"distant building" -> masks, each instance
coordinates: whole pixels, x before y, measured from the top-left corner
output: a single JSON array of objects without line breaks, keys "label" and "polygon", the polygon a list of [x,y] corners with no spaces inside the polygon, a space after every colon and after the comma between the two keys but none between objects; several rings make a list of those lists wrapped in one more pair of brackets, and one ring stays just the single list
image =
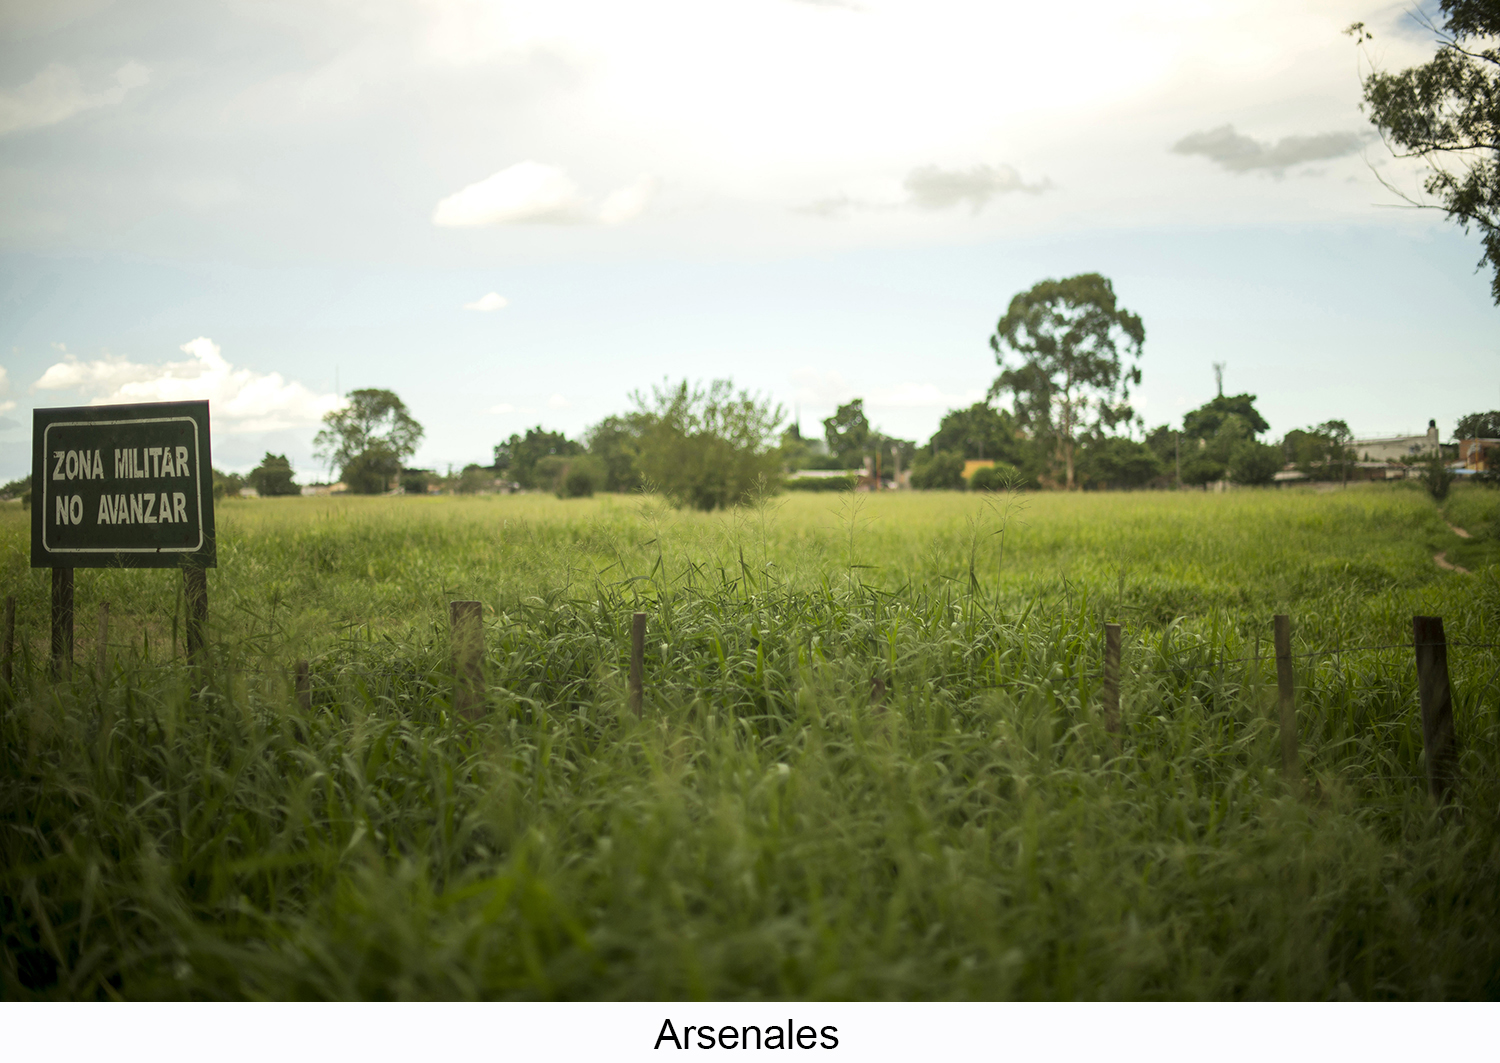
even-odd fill
[{"label": "distant building", "polygon": [[1439,453],[1439,432],[1434,421],[1430,420],[1426,433],[1422,435],[1369,438],[1353,440],[1350,445],[1359,461],[1366,462],[1381,462],[1398,461],[1404,458],[1425,457]]},{"label": "distant building", "polygon": [[1458,460],[1464,469],[1482,473],[1500,467],[1500,439],[1476,437],[1460,441],[1458,445]]}]

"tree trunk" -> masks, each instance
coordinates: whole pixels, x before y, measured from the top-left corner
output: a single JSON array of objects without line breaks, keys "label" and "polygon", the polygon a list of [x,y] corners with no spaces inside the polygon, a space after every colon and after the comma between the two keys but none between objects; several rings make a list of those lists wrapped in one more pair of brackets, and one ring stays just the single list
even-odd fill
[{"label": "tree trunk", "polygon": [[1064,392],[1063,443],[1066,468],[1066,491],[1073,491],[1075,483],[1074,448],[1074,441],[1072,430],[1074,426],[1073,407],[1071,400],[1071,378]]}]

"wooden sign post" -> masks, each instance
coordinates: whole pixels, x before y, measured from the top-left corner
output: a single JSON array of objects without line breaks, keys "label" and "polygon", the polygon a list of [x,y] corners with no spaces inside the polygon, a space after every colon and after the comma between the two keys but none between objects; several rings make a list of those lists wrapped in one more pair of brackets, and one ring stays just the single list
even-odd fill
[{"label": "wooden sign post", "polygon": [[1273,619],[1273,633],[1277,672],[1280,740],[1283,775],[1289,780],[1300,779],[1300,766],[1295,701],[1293,661],[1291,651],[1291,627],[1289,614],[1276,614]]},{"label": "wooden sign post", "polygon": [[187,645],[190,657],[201,664],[207,611],[206,569],[216,566],[208,401],[183,402],[35,409],[33,425],[31,566],[52,569],[51,671],[59,679],[71,673],[74,637],[73,570],[78,567],[183,569],[188,603]]},{"label": "wooden sign post", "polygon": [[1452,709],[1452,699],[1447,660],[1447,646],[1441,617],[1413,616],[1413,630],[1426,769],[1431,797],[1441,803],[1451,802],[1458,783],[1458,744]]},{"label": "wooden sign post", "polygon": [[453,698],[454,712],[467,719],[477,719],[482,715],[485,698],[485,685],[483,669],[484,645],[482,619],[482,603],[478,601],[450,601],[450,628],[455,687]]},{"label": "wooden sign post", "polygon": [[1121,627],[1117,624],[1105,624],[1105,654],[1103,680],[1103,702],[1106,730],[1112,734],[1120,730],[1119,702],[1119,684],[1121,645]]},{"label": "wooden sign post", "polygon": [[0,680],[8,693],[13,681],[13,662],[15,631],[15,600],[13,596],[7,595],[5,599],[3,639],[3,647],[0,647]]}]

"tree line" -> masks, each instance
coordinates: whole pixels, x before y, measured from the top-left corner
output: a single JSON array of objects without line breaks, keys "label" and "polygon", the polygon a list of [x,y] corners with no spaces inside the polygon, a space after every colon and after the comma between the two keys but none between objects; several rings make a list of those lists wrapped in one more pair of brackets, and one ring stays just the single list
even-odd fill
[{"label": "tree line", "polygon": [[[1288,465],[1312,479],[1347,479],[1356,457],[1348,424],[1338,418],[1289,432],[1274,444],[1262,441],[1271,426],[1256,408],[1256,394],[1224,395],[1220,364],[1218,395],[1185,415],[1180,425],[1162,424],[1148,431],[1129,399],[1141,382],[1146,329],[1140,316],[1120,305],[1109,278],[1089,273],[1043,281],[1013,297],[988,341],[999,370],[985,401],[947,412],[925,445],[890,435],[871,424],[860,397],[844,404],[822,422],[822,439],[803,437],[800,424],[783,425],[786,410],[766,396],[736,388],[730,380],[667,382],[631,396],[631,408],[590,426],[579,440],[538,425],[495,445],[490,466],[470,465],[444,485],[460,493],[490,489],[498,481],[567,497],[650,489],[681,506],[710,511],[779,487],[848,487],[858,480],[897,480],[905,469],[917,489],[1081,488],[1100,489],[1199,486],[1223,480],[1245,485],[1267,485]],[[336,467],[351,492],[425,491],[437,474],[404,468],[425,432],[393,391],[364,388],[350,393],[348,405],[327,415],[315,441],[317,455]],[[263,495],[298,492],[286,456],[268,454],[246,480]],[[1472,414],[1457,426],[1461,438],[1500,431],[1500,413]],[[845,477],[797,476],[810,471],[845,471]]]}]

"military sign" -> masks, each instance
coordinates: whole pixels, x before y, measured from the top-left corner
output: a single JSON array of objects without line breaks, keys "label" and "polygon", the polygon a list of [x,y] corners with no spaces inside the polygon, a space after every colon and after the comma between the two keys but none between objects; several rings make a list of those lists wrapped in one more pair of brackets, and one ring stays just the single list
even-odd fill
[{"label": "military sign", "polygon": [[34,410],[32,482],[32,567],[211,567],[215,566],[214,529],[208,401],[194,401]]}]

